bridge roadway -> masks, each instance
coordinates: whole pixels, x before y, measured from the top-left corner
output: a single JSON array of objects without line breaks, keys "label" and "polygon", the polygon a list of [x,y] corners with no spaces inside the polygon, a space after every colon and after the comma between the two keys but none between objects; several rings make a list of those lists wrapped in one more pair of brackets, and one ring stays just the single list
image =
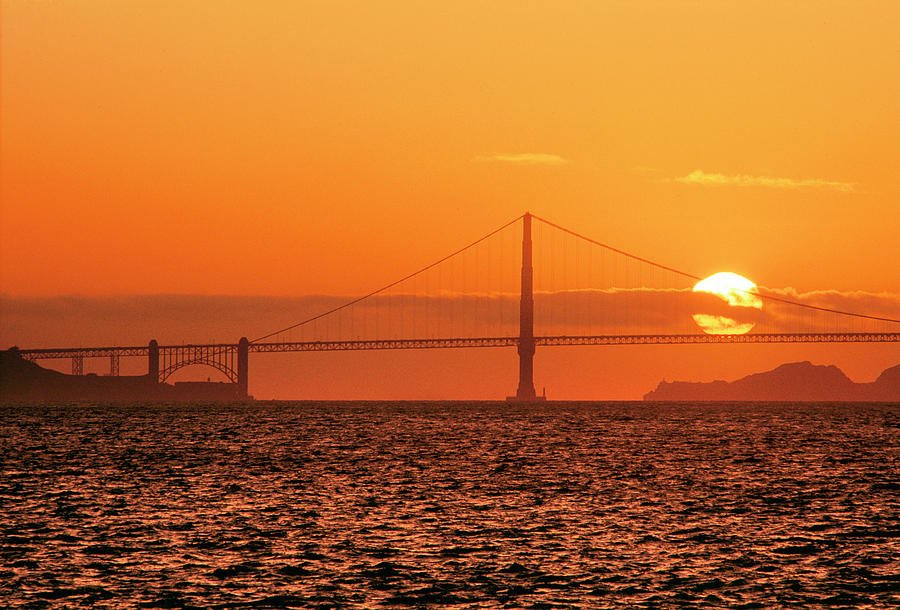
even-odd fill
[{"label": "bridge roadway", "polygon": [[[606,345],[788,343],[844,343],[867,342],[900,342],[900,332],[884,333],[844,333],[751,333],[740,335],[682,334],[559,336],[535,336],[535,346]],[[260,353],[326,351],[503,347],[516,347],[519,341],[517,336],[499,337],[353,340],[337,341],[263,342],[249,344],[249,352]],[[24,349],[19,352],[23,358],[30,360],[49,359],[148,356],[149,346],[124,346]],[[180,344],[182,345],[159,345],[159,351],[182,354],[237,350],[237,344]]]}]

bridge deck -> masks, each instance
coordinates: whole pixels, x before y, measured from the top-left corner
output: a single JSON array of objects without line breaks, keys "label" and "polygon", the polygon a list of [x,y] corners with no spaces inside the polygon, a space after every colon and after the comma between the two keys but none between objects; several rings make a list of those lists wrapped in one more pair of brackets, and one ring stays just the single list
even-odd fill
[{"label": "bridge deck", "polygon": [[[535,336],[536,346],[683,344],[808,343],[900,342],[900,332],[886,333],[849,333],[751,333],[740,335],[680,334],[620,335],[558,336]],[[398,349],[424,349],[510,347],[518,345],[518,336],[505,337],[400,339],[287,342],[262,342],[249,344],[249,351],[261,353],[315,351],[342,351]],[[87,358],[117,356],[147,356],[149,348],[145,346],[121,346],[27,349],[19,350],[22,357],[30,360],[64,358]],[[179,345],[159,345],[160,352],[188,352],[196,350],[237,350],[237,344],[183,344]]]}]

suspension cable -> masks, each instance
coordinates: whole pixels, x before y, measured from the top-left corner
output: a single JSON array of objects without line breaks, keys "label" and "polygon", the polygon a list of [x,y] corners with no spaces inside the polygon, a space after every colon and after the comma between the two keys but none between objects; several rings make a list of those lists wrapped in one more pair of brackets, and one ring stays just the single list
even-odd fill
[{"label": "suspension cable", "polygon": [[688,278],[700,281],[702,278],[661,264],[651,260],[643,258],[625,251],[616,248],[595,240],[536,215],[532,214],[532,217],[552,227],[593,244],[627,257]]},{"label": "suspension cable", "polygon": [[[552,227],[578,238],[629,258],[691,279],[699,281],[701,277],[643,258],[595,240],[536,215],[532,214],[532,217]],[[900,319],[875,316],[817,306],[775,296],[733,288],[734,290],[772,301],[818,311],[885,322],[896,323],[900,324]]]},{"label": "suspension cable", "polygon": [[442,258],[424,267],[397,280],[364,295],[353,299],[329,310],[318,314],[294,324],[259,337],[250,341],[250,343],[255,343],[304,325],[337,312],[385,291],[403,282],[419,275],[488,239],[521,219],[525,215],[520,215],[480,238]]}]

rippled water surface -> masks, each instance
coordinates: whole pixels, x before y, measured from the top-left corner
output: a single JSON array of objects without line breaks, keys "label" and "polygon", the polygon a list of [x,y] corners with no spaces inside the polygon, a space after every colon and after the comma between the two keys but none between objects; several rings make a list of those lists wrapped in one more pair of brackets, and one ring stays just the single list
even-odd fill
[{"label": "rippled water surface", "polygon": [[900,605],[900,408],[896,405],[739,405],[551,404],[534,407],[475,404],[365,404],[283,403],[246,406],[80,406],[0,408],[0,599],[9,606],[284,607],[460,606],[465,607],[893,607]]}]

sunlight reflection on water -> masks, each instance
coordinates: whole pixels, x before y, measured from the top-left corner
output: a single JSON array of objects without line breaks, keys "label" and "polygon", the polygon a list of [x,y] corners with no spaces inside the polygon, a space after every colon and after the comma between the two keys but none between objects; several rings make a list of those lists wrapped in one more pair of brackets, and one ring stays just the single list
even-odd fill
[{"label": "sunlight reflection on water", "polygon": [[458,604],[469,607],[531,607],[699,605],[741,607],[845,605],[897,606],[900,595],[900,409],[895,405],[735,405],[549,404],[529,407],[491,404],[369,404],[281,403],[248,406],[0,407],[3,466],[0,481],[0,594],[9,604],[175,607],[282,607]]}]

